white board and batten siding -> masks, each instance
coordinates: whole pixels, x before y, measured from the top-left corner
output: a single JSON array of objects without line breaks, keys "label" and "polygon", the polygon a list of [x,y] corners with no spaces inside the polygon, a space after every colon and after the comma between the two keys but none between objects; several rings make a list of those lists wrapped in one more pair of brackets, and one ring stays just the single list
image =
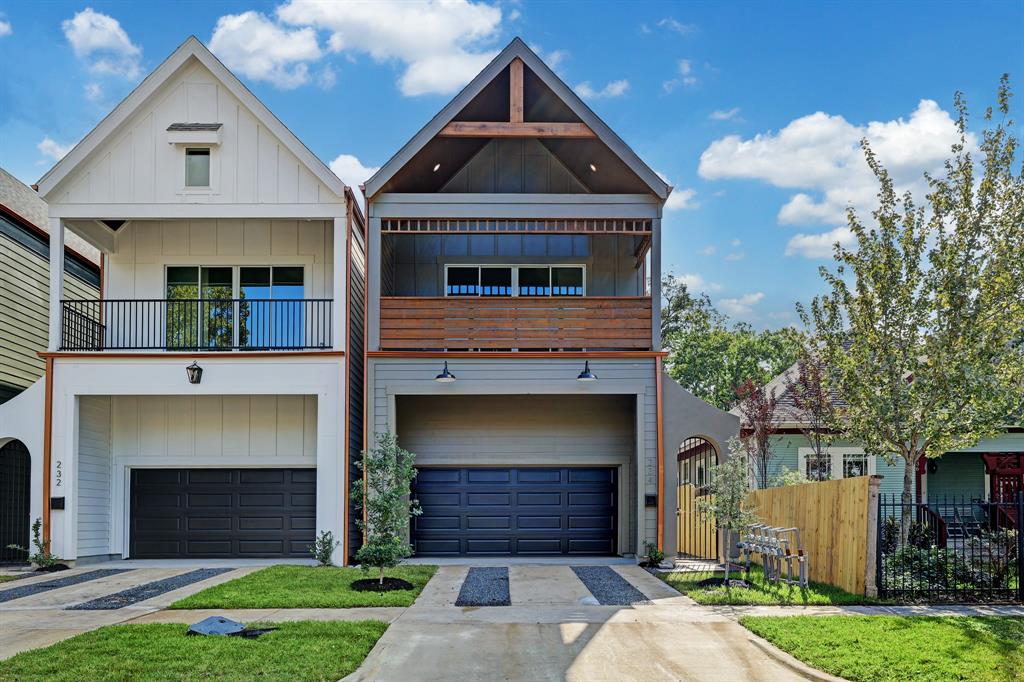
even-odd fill
[{"label": "white board and batten siding", "polygon": [[[237,204],[293,204],[344,203],[343,199],[326,186],[202,64],[192,58],[128,118],[110,140],[99,147],[61,182],[48,199],[50,204],[149,204],[200,203]],[[222,123],[221,143],[211,148],[211,191],[205,192],[184,188],[184,146],[168,144],[168,125],[184,122],[199,123]]]},{"label": "white board and batten siding", "polygon": [[[594,397],[593,409],[599,414],[628,406],[628,416],[617,415],[610,423],[622,425],[627,418],[630,423],[628,498],[620,498],[619,505],[628,505],[628,543],[620,552],[643,551],[637,544],[640,529],[643,542],[657,539],[657,508],[638,509],[644,495],[657,493],[657,415],[655,367],[654,359],[591,359],[591,368],[600,380],[588,384],[575,380],[584,362],[578,359],[449,358],[449,367],[458,380],[448,385],[434,382],[444,360],[427,358],[370,358],[368,369],[368,442],[372,443],[376,434],[394,431],[411,451],[423,450],[425,463],[469,466],[483,456],[488,464],[526,464],[559,466],[560,462],[585,463],[577,442],[564,442],[566,428],[570,438],[589,422],[576,408],[585,407],[576,397]],[[488,396],[487,400],[468,402],[465,413],[442,416],[435,408],[425,408],[426,415],[416,415],[413,406],[424,406],[431,396]],[[531,409],[521,403],[535,397],[555,414],[540,421],[526,418]],[[608,443],[596,447],[589,461],[597,466],[618,455],[608,451]],[[509,411],[495,416],[484,408],[492,400]],[[551,396],[571,396],[571,400],[558,401]],[[600,427],[607,437],[610,426]],[[614,451],[617,435],[610,438]],[[638,474],[643,485],[634,484]]]},{"label": "white board and batten siding", "polygon": [[303,266],[305,273],[305,298],[331,298],[333,294],[333,222],[320,220],[268,220],[248,219],[194,220],[130,221],[117,231],[115,252],[109,256],[106,268],[106,297],[112,299],[166,298],[165,269],[168,265],[262,265]]},{"label": "white board and batten siding", "polygon": [[77,519],[77,558],[120,555],[126,542],[124,521],[128,504],[127,473],[130,468],[147,467],[185,468],[286,467],[315,467],[317,446],[317,398],[311,395],[278,395],[238,396],[204,395],[198,396],[80,396],[79,401],[79,429],[75,504]]},{"label": "white board and batten siding", "polygon": [[[42,376],[45,368],[44,362],[36,353],[46,350],[49,331],[49,264],[47,260],[7,237],[0,236],[0,306],[0,383],[25,389]],[[67,298],[94,300],[98,295],[97,289],[65,272],[64,284]]]}]

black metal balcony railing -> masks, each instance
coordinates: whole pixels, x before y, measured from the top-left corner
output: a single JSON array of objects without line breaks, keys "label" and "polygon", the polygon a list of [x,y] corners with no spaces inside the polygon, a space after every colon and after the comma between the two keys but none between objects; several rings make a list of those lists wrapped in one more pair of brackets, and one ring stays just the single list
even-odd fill
[{"label": "black metal balcony railing", "polygon": [[62,350],[165,350],[169,351],[278,350],[326,349],[332,347],[332,299],[271,300],[267,299],[131,299],[115,300],[62,300]]}]

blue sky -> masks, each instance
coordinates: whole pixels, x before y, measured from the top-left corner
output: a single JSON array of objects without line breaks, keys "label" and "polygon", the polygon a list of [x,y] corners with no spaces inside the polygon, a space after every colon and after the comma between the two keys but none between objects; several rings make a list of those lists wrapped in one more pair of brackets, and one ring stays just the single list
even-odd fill
[{"label": "blue sky", "polygon": [[855,143],[867,135],[901,187],[921,191],[920,171],[939,168],[953,138],[950,115],[954,90],[962,90],[977,117],[992,99],[1000,74],[1024,72],[1024,2],[726,3],[385,1],[326,5],[307,0],[272,2],[5,2],[0,5],[0,165],[31,184],[191,33],[203,40],[305,143],[351,185],[360,182],[404,143],[507,41],[519,34],[652,166],[677,188],[666,212],[664,264],[732,316],[766,328],[794,322],[793,304],[821,290],[817,267],[829,261],[829,243],[848,238],[841,211],[849,203],[869,211],[874,189]]}]

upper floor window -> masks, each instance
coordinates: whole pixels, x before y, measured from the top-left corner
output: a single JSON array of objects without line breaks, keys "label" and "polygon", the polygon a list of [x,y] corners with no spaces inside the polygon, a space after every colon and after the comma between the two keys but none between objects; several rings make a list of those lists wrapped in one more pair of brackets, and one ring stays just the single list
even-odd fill
[{"label": "upper floor window", "polygon": [[585,266],[460,266],[446,266],[445,275],[445,291],[447,296],[508,297],[583,296],[585,292]]},{"label": "upper floor window", "polygon": [[209,148],[187,148],[185,151],[185,187],[199,187],[204,188],[210,186],[210,161],[211,157]]}]

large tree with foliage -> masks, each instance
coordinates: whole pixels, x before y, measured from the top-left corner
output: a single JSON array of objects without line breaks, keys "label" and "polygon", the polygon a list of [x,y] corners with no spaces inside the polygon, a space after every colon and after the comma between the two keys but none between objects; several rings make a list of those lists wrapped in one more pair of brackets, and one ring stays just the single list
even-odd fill
[{"label": "large tree with foliage", "polygon": [[802,341],[799,333],[791,327],[775,330],[758,331],[746,323],[730,323],[728,317],[715,309],[706,294],[693,296],[682,283],[670,273],[664,279],[662,287],[663,296],[662,333],[664,345],[669,354],[666,360],[667,372],[681,385],[699,397],[723,409],[728,409],[738,401],[737,388],[748,379],[761,386],[795,362]]},{"label": "large tree with foliage", "polygon": [[[851,209],[847,217],[855,242],[850,248],[835,245],[835,269],[820,269],[830,291],[799,312],[814,333],[815,349],[829,369],[828,378],[844,401],[842,420],[845,435],[860,441],[869,452],[904,460],[902,503],[911,504],[915,470],[919,460],[970,446],[997,433],[1012,414],[1019,414],[1024,392],[1024,171],[1014,169],[1018,146],[1008,115],[1010,94],[1005,76],[999,88],[997,114],[989,108],[976,159],[965,103],[958,92],[955,102],[959,135],[941,176],[925,176],[930,190],[922,206],[909,193],[898,195],[885,168],[866,142],[862,143],[867,162],[879,182],[878,205],[870,222]],[[907,534],[910,516],[904,513],[903,536]]]}]

